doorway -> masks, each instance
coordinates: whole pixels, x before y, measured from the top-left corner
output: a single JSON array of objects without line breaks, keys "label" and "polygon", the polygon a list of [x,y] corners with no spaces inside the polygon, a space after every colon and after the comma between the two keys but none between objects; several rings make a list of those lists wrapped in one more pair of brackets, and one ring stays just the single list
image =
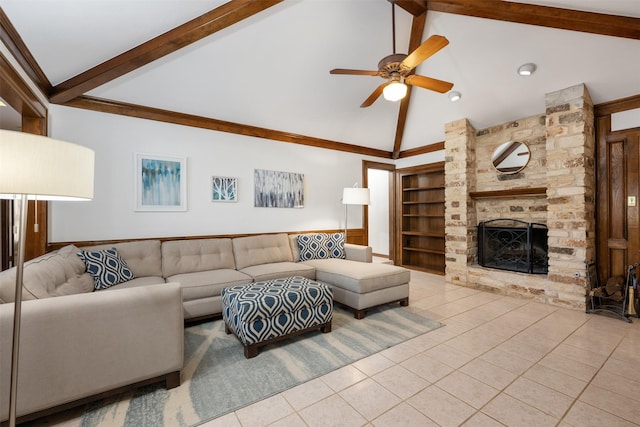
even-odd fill
[{"label": "doorway", "polygon": [[363,161],[363,186],[370,189],[371,204],[365,208],[364,225],[368,245],[372,247],[373,256],[387,258],[391,261],[395,261],[394,250],[394,227],[395,221],[394,200],[394,175],[395,165],[368,161]]}]

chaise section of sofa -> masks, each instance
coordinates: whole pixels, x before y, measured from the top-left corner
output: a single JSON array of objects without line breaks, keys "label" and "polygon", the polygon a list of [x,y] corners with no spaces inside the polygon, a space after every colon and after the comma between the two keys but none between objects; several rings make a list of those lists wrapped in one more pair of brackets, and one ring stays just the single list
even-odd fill
[{"label": "chaise section of sofa", "polygon": [[209,239],[177,240],[163,242],[161,246],[162,258],[162,274],[167,281],[178,282],[182,285],[185,320],[192,320],[222,313],[222,306],[221,291],[223,287],[243,285],[253,282],[252,276],[236,270],[231,239],[227,238],[213,238]]},{"label": "chaise section of sofa", "polygon": [[362,319],[365,315],[366,310],[380,305],[398,302],[402,305],[409,305],[409,291],[410,271],[405,268],[393,265],[372,263],[372,254],[371,247],[344,243],[344,258],[336,258],[328,256],[320,259],[310,259],[301,261],[300,250],[298,243],[298,235],[293,234],[289,237],[295,261],[314,268],[317,280],[329,284],[333,287],[334,301],[353,309],[355,318]]},{"label": "chaise section of sofa", "polygon": [[[17,415],[22,422],[53,412],[52,408],[63,409],[92,400],[105,392],[162,381],[168,389],[179,385],[184,353],[183,345],[184,329],[181,289],[178,283],[167,283],[162,285],[101,292],[83,293],[61,297],[26,300],[22,305],[19,373],[18,380]],[[0,385],[0,421],[8,419],[10,370],[14,303],[0,304]]]}]

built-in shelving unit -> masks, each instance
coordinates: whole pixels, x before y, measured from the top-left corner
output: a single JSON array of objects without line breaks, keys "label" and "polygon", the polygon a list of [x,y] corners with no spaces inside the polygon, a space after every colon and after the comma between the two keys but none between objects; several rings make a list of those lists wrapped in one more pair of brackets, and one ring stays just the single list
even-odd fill
[{"label": "built-in shelving unit", "polygon": [[399,243],[397,252],[400,256],[400,264],[406,267],[444,275],[445,261],[445,219],[444,215],[445,197],[444,162],[434,164],[398,170],[397,183],[399,187],[397,193],[401,195],[397,208],[397,215],[399,235],[397,239]]}]

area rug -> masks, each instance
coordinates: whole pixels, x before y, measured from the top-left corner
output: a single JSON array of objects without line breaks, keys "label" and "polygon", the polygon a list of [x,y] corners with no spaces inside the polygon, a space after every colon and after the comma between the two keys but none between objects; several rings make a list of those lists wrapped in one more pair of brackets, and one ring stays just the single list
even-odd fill
[{"label": "area rug", "polygon": [[440,327],[441,323],[423,317],[406,308],[395,305],[369,311],[363,320],[354,319],[353,314],[338,307],[334,308],[332,332],[325,334],[315,331],[263,347],[256,358],[245,359],[242,346],[234,336],[225,334],[223,321],[219,320],[185,328],[185,366],[182,372],[182,386],[167,391],[160,386],[148,386],[87,406],[80,420],[82,426],[110,427],[121,426],[194,426],[236,410],[342,367],[397,344]]}]

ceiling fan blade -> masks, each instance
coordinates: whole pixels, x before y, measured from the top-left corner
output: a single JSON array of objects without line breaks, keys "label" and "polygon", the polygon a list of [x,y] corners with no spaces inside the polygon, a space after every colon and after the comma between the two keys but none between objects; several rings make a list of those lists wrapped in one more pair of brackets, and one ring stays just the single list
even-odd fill
[{"label": "ceiling fan blade", "polygon": [[402,61],[401,66],[404,68],[412,69],[416,67],[425,60],[436,53],[450,43],[445,37],[438,35],[432,35]]},{"label": "ceiling fan blade", "polygon": [[383,90],[389,83],[390,82],[385,82],[376,88],[366,100],[362,103],[360,107],[363,108],[371,106],[383,92]]},{"label": "ceiling fan blade", "polygon": [[378,76],[380,72],[376,71],[361,70],[343,69],[334,69],[330,71],[330,74],[335,74],[356,75],[361,75]]},{"label": "ceiling fan blade", "polygon": [[418,86],[422,88],[442,93],[449,91],[453,87],[453,83],[448,82],[423,76],[419,75],[410,75],[405,78],[405,83],[414,86]]}]

